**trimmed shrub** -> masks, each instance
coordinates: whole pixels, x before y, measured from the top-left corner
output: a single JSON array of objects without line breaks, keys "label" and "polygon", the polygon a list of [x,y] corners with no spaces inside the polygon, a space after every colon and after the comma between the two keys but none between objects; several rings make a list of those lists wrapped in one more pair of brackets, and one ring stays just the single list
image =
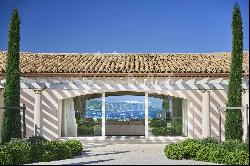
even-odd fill
[{"label": "trimmed shrub", "polygon": [[43,160],[43,159],[42,155],[43,156],[45,152],[44,145],[44,143],[48,141],[44,138],[40,136],[34,136],[29,138],[27,139],[29,140],[27,140],[30,145],[31,151],[31,161],[34,162],[38,162]]},{"label": "trimmed shrub", "polygon": [[12,164],[12,158],[9,152],[7,147],[5,146],[0,146],[0,165],[7,165]]},{"label": "trimmed shrub", "polygon": [[157,127],[152,129],[152,134],[155,136],[163,136],[167,135],[167,128],[163,127]]},{"label": "trimmed shrub", "polygon": [[183,159],[183,150],[182,152],[183,147],[182,144],[168,144],[170,145],[166,145],[165,149],[164,147],[164,152],[167,158],[170,159],[175,160],[179,160]]},{"label": "trimmed shrub", "polygon": [[196,144],[200,143],[200,141],[196,139],[191,139],[189,138],[180,143],[184,146],[186,146],[191,143],[198,143]]},{"label": "trimmed shrub", "polygon": [[208,161],[214,162],[217,163],[221,163],[221,164],[226,162],[227,154],[228,156],[228,151],[224,149],[223,148],[222,146],[218,146],[218,147],[213,149],[209,151],[208,157]]},{"label": "trimmed shrub", "polygon": [[227,140],[223,142],[222,143],[223,148],[224,148],[229,151],[234,151],[238,149],[240,150],[249,151],[248,146],[247,144],[242,142],[243,141],[228,139],[230,140]]},{"label": "trimmed shrub", "polygon": [[13,139],[8,143],[7,147],[9,150],[9,152],[12,157],[12,164],[23,164],[31,162],[31,149],[29,144],[27,140],[23,139]]},{"label": "trimmed shrub", "polygon": [[80,155],[82,152],[83,148],[81,142],[77,140],[72,139],[70,140],[69,140],[65,142],[67,146],[71,149],[72,155],[77,156],[75,155]]},{"label": "trimmed shrub", "polygon": [[201,148],[196,152],[196,155],[195,160],[202,161],[209,161],[209,158],[208,157],[211,150],[212,152],[215,148],[216,150],[217,144],[211,143],[205,143],[207,144],[202,144]]},{"label": "trimmed shrub", "polygon": [[37,162],[46,162],[54,160],[60,160],[72,158],[75,155],[80,155],[83,149],[81,142],[76,140],[69,140],[65,142],[53,141],[49,141],[41,137],[31,137],[28,139],[12,139],[8,144],[2,145],[0,147],[0,165],[13,164],[24,164],[32,162],[32,163]]},{"label": "trimmed shrub", "polygon": [[56,147],[57,155],[57,159],[60,160],[68,159],[72,157],[73,157],[71,150],[69,146],[67,146],[67,144],[63,142],[58,142],[54,144]]},{"label": "trimmed shrub", "polygon": [[42,146],[42,150],[43,152],[40,157],[39,161],[41,162],[45,162],[52,161],[57,159],[57,148],[56,150],[57,146],[52,142],[54,141],[45,141],[47,142],[43,142]]},{"label": "trimmed shrub", "polygon": [[192,139],[188,139],[186,140],[181,143],[183,148],[183,158],[186,159],[192,159],[196,157],[196,152],[198,152],[202,145],[198,140]]},{"label": "trimmed shrub", "polygon": [[33,136],[31,137],[30,137],[27,139],[29,143],[35,143],[45,141],[47,141],[44,137],[40,136]]},{"label": "trimmed shrub", "polygon": [[214,144],[218,144],[219,143],[218,140],[217,140],[213,137],[207,137],[209,138],[204,138],[199,141],[203,144],[211,143]]},{"label": "trimmed shrub", "polygon": [[174,144],[170,144],[165,147],[164,152],[167,158],[176,160],[185,159],[194,159],[199,161],[203,161],[232,165],[248,165],[249,163],[249,153],[247,148],[247,144],[242,143],[241,141],[235,140],[229,140],[220,144],[214,139],[212,138],[205,138],[207,139],[199,140],[201,141],[194,139],[188,139],[180,143]]},{"label": "trimmed shrub", "polygon": [[249,165],[249,153],[243,150],[238,150],[237,148],[237,150],[232,152],[228,152],[226,157],[225,158],[225,164],[230,165]]}]

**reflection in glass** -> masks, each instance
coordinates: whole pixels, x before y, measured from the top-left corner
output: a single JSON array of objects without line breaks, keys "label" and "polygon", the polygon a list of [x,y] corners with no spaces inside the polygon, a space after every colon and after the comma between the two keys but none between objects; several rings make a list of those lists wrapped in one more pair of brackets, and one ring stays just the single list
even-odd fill
[{"label": "reflection in glass", "polygon": [[[111,93],[106,93],[105,116],[105,135],[145,135],[145,105],[144,103],[145,93],[133,92],[115,92]],[[101,94],[90,94],[62,100],[62,136],[102,136],[102,99]],[[149,136],[187,136],[187,110],[188,104],[187,100],[182,99],[165,95],[153,94],[149,94],[148,102]]]},{"label": "reflection in glass", "polygon": [[149,135],[158,136],[180,136],[184,135],[183,130],[183,118],[187,118],[183,116],[183,110],[182,105],[183,99],[164,95],[149,94]]},{"label": "reflection in glass", "polygon": [[128,92],[125,92],[121,93],[113,93],[107,94],[106,99],[106,124],[105,131],[106,135],[145,135],[145,127],[144,123],[145,121],[144,100],[144,94]]},{"label": "reflection in glass", "polygon": [[101,95],[97,94],[93,94],[95,95],[91,95],[79,96],[74,98],[74,103],[76,114],[77,132],[77,136],[101,136],[102,131],[101,133],[102,127],[101,129],[102,122],[101,124],[102,116],[102,112],[101,110],[102,106]]}]

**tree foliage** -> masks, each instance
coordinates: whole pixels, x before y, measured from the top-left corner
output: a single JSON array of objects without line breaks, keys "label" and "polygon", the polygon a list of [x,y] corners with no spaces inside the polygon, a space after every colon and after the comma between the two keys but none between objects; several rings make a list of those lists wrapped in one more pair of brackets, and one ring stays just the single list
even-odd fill
[{"label": "tree foliage", "polygon": [[[241,15],[240,8],[237,2],[234,6],[232,21],[232,52],[231,57],[230,72],[229,76],[228,97],[228,101],[227,106],[230,107],[238,107],[242,106],[242,72],[243,50],[243,31]],[[242,140],[243,133],[242,122],[242,115],[241,110],[227,110],[225,122],[225,137],[228,141],[228,139],[233,139]]]},{"label": "tree foliage", "polygon": [[9,109],[9,107],[19,107],[20,105],[20,80],[19,61],[20,57],[19,53],[20,29],[20,20],[19,16],[18,11],[17,9],[13,9],[12,16],[10,22],[9,33],[7,62],[5,70],[5,75],[6,81],[4,91],[4,107],[6,108],[4,112],[3,122],[2,133],[2,140],[3,142],[7,142],[12,138],[19,138],[22,136],[21,133],[21,118],[20,111],[18,110]]}]

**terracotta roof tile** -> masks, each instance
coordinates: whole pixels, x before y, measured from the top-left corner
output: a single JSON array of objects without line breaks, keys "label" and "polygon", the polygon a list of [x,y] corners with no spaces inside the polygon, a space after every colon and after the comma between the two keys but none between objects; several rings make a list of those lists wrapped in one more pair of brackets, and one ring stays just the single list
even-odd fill
[{"label": "terracotta roof tile", "polygon": [[[173,53],[124,53],[114,54],[110,53],[98,54],[69,54],[63,53],[59,54],[47,53],[21,53],[21,62],[20,66],[22,74],[29,73],[68,73],[107,73],[105,74],[114,73],[129,73],[127,74],[136,73],[202,73],[229,73],[230,55],[232,54],[225,52],[219,53],[180,53],[177,54]],[[243,73],[249,73],[249,52],[244,52]],[[0,52],[0,73],[4,73],[6,60],[6,52]]]}]

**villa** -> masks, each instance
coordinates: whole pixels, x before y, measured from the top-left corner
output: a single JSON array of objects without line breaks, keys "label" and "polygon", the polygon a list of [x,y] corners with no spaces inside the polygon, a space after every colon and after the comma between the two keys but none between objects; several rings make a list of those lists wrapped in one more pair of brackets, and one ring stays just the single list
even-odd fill
[{"label": "villa", "polygon": [[[21,52],[20,56],[21,84],[21,101],[20,105],[25,104],[26,108],[26,137],[38,134],[48,139],[56,140],[67,137],[84,137],[89,136],[93,137],[118,136],[142,136],[146,138],[159,135],[174,137],[179,136],[193,138],[213,137],[218,138],[219,134],[219,121],[221,113],[222,139],[224,141],[224,127],[225,113],[218,110],[219,106],[225,107],[227,102],[227,92],[231,53],[226,52],[206,53],[86,53],[82,54],[74,53],[33,53]],[[242,81],[243,91],[243,106],[249,105],[249,52],[244,52]],[[3,107],[4,76],[7,51],[0,53],[0,107]],[[248,114],[247,110],[242,110],[243,120],[244,138],[246,138],[248,122]],[[161,126],[152,125],[157,122],[165,124]]]}]

